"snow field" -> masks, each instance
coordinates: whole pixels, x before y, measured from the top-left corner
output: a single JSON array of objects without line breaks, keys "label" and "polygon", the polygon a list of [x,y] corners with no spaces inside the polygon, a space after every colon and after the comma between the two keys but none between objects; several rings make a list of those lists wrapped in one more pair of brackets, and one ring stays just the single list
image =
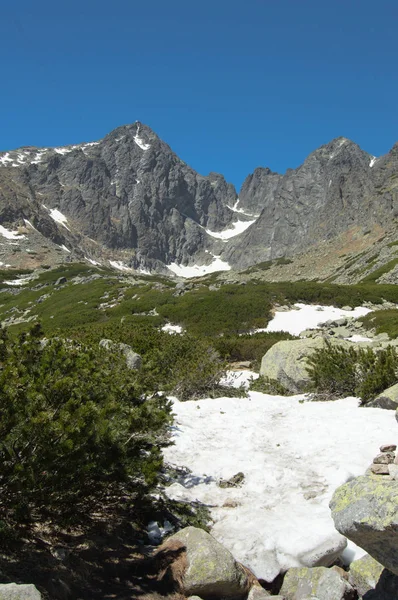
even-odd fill
[{"label": "snow field", "polygon": [[[175,445],[164,450],[165,461],[174,465],[188,467],[193,475],[168,487],[165,492],[172,498],[184,500],[198,500],[209,506],[214,520],[212,534],[231,551],[235,558],[253,570],[258,577],[271,581],[280,572],[294,566],[310,566],[313,554],[341,544],[342,538],[335,530],[328,505],[334,490],[348,480],[362,474],[371,463],[381,444],[397,441],[397,425],[392,411],[358,407],[358,399],[350,398],[333,402],[303,402],[304,396],[280,397],[251,392],[248,399],[223,398],[184,402],[174,401],[175,424],[173,438]],[[242,487],[221,489],[216,483],[222,478],[228,479],[239,471],[244,472],[245,478]],[[353,546],[345,552],[347,560],[358,554]]]}]

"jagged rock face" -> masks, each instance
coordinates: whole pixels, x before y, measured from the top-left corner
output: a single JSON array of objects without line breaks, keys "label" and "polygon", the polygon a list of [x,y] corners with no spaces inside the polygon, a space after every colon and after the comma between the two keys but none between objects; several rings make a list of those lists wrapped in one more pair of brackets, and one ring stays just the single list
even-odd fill
[{"label": "jagged rock face", "polygon": [[258,198],[264,188],[264,206],[258,219],[227,252],[228,258],[233,265],[246,268],[251,263],[292,255],[348,229],[353,224],[367,224],[374,221],[373,204],[369,202],[374,193],[374,186],[370,164],[371,156],[362,150],[355,144],[344,138],[339,138],[312,153],[298,169],[294,170],[289,169],[284,176],[277,179],[274,173],[263,173],[256,189]]},{"label": "jagged rock face", "polygon": [[[212,244],[203,228],[217,231],[228,226],[233,218],[233,212],[226,206],[235,204],[236,194],[234,187],[226,182],[221,175],[213,174],[204,178],[180,160],[162,140],[146,126],[137,123],[116,129],[99,142],[61,148],[39,150],[30,148],[3,154],[0,158],[0,171],[7,171],[15,184],[26,190],[37,210],[29,213],[35,227],[40,228],[39,219],[48,216],[48,209],[59,209],[68,219],[69,228],[75,235],[75,244],[83,235],[110,249],[131,249],[135,251],[135,263],[140,262],[140,258],[165,262],[187,262],[192,255]],[[13,222],[22,212],[17,210],[6,217]],[[5,210],[0,199],[0,214]]]},{"label": "jagged rock face", "polygon": [[239,195],[239,207],[247,213],[255,215],[260,214],[261,210],[273,200],[276,189],[283,176],[277,173],[272,172],[269,168],[264,168],[260,167],[247,177],[242,185]]}]

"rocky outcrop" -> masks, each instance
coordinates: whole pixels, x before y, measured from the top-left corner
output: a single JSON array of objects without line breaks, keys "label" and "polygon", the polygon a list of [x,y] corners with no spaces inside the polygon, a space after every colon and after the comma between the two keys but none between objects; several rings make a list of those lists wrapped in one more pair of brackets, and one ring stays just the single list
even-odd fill
[{"label": "rocky outcrop", "polygon": [[338,488],[334,494],[330,505],[336,529],[343,535],[365,550],[375,559],[396,575],[398,575],[398,546],[397,542],[398,524],[398,482],[387,476],[375,476],[361,476]]},{"label": "rocky outcrop", "polygon": [[355,591],[339,569],[328,569],[324,567],[317,567],[313,568],[293,568],[288,570],[284,579],[280,594],[287,600],[307,600],[314,597],[318,600],[354,600],[356,596]]},{"label": "rocky outcrop", "polygon": [[181,574],[182,592],[186,595],[197,595],[205,600],[216,597],[222,597],[226,599],[245,599],[255,579],[247,570],[237,563],[230,552],[210,535],[200,528],[188,527],[172,535],[162,546],[163,551],[177,542],[181,543],[186,553],[187,565]]},{"label": "rocky outcrop", "polygon": [[[307,369],[308,365],[307,358],[320,349],[324,347],[325,341],[323,337],[299,339],[278,342],[271,347],[262,359],[260,370],[260,375],[277,381],[293,394],[307,391],[309,385],[311,381]],[[342,346],[346,347],[350,347],[350,343],[343,340],[337,340],[327,339],[332,344],[337,343]]]}]

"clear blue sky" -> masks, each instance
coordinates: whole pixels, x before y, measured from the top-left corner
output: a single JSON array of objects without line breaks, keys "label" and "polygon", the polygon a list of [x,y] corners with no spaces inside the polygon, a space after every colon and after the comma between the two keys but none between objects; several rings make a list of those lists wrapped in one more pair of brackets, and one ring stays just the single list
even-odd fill
[{"label": "clear blue sky", "polygon": [[117,126],[139,120],[149,125],[190,165],[203,174],[217,170],[239,187],[245,176],[258,166],[267,166],[279,172],[299,165],[313,149],[341,135],[356,141],[362,148],[375,155],[385,154],[398,139],[398,0],[180,0],[36,0],[2,3],[0,22],[1,90],[0,98],[1,150],[26,145],[50,146],[97,140]]}]

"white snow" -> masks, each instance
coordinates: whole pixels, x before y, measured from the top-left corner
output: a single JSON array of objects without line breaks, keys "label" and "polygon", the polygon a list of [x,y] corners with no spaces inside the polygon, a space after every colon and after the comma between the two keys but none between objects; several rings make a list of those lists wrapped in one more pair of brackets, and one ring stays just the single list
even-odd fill
[{"label": "white snow", "polygon": [[371,169],[374,165],[377,159],[377,157],[374,157],[374,155],[369,164],[369,166]]},{"label": "white snow", "polygon": [[144,142],[144,141],[139,135],[139,133],[140,127],[138,126],[136,134],[133,139],[134,139],[135,143],[143,150],[146,151],[152,146],[149,144]]},{"label": "white snow", "polygon": [[18,233],[18,231],[10,231],[8,230],[4,227],[0,225],[0,235],[1,235],[7,239],[14,240],[19,240],[24,238],[27,236]]},{"label": "white snow", "polygon": [[227,205],[227,208],[234,212],[242,214],[246,216],[253,217],[256,219],[257,219],[259,215],[256,215],[252,213],[245,212],[243,209],[239,208],[238,209],[239,200],[240,202],[239,197],[233,207]]},{"label": "white snow", "polygon": [[[358,407],[358,399],[350,398],[333,402],[302,402],[303,396],[281,397],[250,392],[247,399],[225,398],[183,402],[175,400],[173,408],[176,418],[173,434],[174,445],[164,450],[166,461],[174,465],[188,467],[192,473],[165,489],[171,498],[186,500],[198,500],[210,506],[214,524],[211,533],[232,552],[235,558],[253,570],[258,577],[271,581],[282,570],[295,566],[310,566],[310,552],[341,543],[341,536],[335,531],[328,504],[335,488],[354,477],[362,474],[371,463],[381,444],[397,441],[397,427],[393,411]],[[227,479],[240,471],[244,472],[245,478],[242,487],[221,489],[216,483],[220,478]],[[354,559],[356,548],[351,546],[345,553],[346,560]]]},{"label": "white snow", "polygon": [[293,306],[297,308],[283,312],[276,312],[273,319],[269,322],[266,328],[256,329],[254,333],[262,332],[286,331],[293,335],[298,335],[303,331],[307,329],[318,329],[319,325],[329,320],[333,320],[345,317],[357,318],[368,314],[371,310],[365,307],[358,307],[351,311],[347,311],[330,306],[312,305],[308,305],[297,303]]},{"label": "white snow", "polygon": [[228,385],[233,387],[238,388],[243,385],[246,389],[249,387],[250,381],[258,378],[259,374],[253,371],[249,370],[236,370],[234,371],[230,370],[226,372],[226,375],[219,381],[223,385]]},{"label": "white snow", "polygon": [[355,334],[350,337],[344,338],[347,339],[349,341],[357,343],[365,342],[369,342],[373,341],[371,338],[364,336],[356,334]]},{"label": "white snow", "polygon": [[224,240],[225,241],[242,233],[252,225],[256,220],[256,219],[249,221],[238,221],[232,224],[232,228],[219,232],[213,232],[207,229],[205,231],[211,236],[215,238]]},{"label": "white snow", "polygon": [[0,163],[5,166],[10,162],[12,163],[13,161],[13,159],[9,157],[9,152],[7,152],[1,157],[0,158]]},{"label": "white snow", "polygon": [[189,266],[179,265],[176,263],[172,263],[166,266],[178,276],[185,278],[199,277],[205,275],[215,272],[220,271],[226,271],[231,269],[230,265],[226,262],[221,260],[220,256],[213,255],[213,261],[208,265],[191,265]]},{"label": "white snow", "polygon": [[171,334],[180,334],[183,332],[183,328],[179,325],[174,325],[170,323],[168,323],[162,327],[161,330],[167,332]]},{"label": "white snow", "polygon": [[49,211],[49,214],[52,219],[63,226],[69,231],[70,231],[69,227],[66,225],[67,221],[67,218],[57,209],[47,209],[47,207],[43,204],[42,206],[47,210]]},{"label": "white snow", "polygon": [[96,261],[85,256],[84,258],[89,262],[95,266],[100,265],[100,263]]},{"label": "white snow", "polygon": [[61,147],[57,148],[54,148],[54,151],[59,154],[64,155],[69,153],[72,151],[72,147]]},{"label": "white snow", "polygon": [[132,270],[131,268],[126,265],[121,261],[112,261],[110,260],[109,262],[111,266],[118,270],[122,271],[126,271],[131,272]]},{"label": "white snow", "polygon": [[71,252],[65,245],[61,245],[60,248],[61,248],[65,251],[69,253]]},{"label": "white snow", "polygon": [[25,224],[31,227],[33,230],[38,231],[29,220],[25,219],[24,220]]}]

